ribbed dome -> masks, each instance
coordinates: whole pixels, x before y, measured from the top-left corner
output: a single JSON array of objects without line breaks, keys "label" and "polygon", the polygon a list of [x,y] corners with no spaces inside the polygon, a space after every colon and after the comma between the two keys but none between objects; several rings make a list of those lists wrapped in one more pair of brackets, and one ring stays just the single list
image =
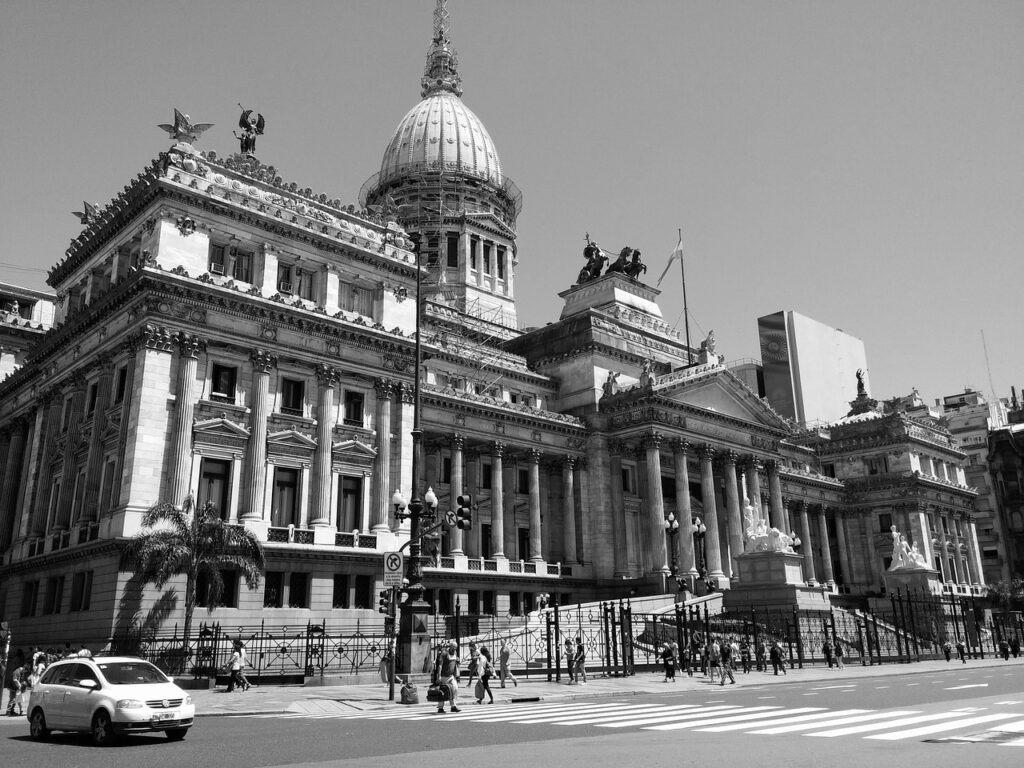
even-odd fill
[{"label": "ribbed dome", "polygon": [[382,183],[407,173],[441,167],[492,181],[499,185],[503,181],[499,157],[492,140],[482,123],[457,95],[447,90],[441,90],[430,94],[409,111],[399,124],[383,156],[378,182]]}]

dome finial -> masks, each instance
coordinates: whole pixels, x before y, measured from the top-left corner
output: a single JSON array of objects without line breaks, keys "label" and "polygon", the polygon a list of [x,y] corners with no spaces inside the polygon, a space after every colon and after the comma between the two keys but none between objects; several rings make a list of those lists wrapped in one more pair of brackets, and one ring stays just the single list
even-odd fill
[{"label": "dome finial", "polygon": [[457,54],[449,39],[450,21],[446,0],[438,0],[434,11],[433,38],[428,54],[423,77],[421,81],[421,96],[425,97],[440,91],[448,91],[458,96],[462,96],[461,78],[457,71],[458,61]]}]

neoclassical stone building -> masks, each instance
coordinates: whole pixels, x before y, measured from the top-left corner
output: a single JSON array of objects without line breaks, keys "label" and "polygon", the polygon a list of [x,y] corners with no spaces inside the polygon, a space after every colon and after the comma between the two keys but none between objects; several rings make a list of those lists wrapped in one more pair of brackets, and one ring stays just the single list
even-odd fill
[{"label": "neoclassical stone building", "polygon": [[[950,589],[974,590],[981,582],[969,489],[947,431],[899,414],[856,419],[808,434],[778,415],[725,366],[712,341],[692,350],[662,318],[656,289],[617,272],[568,288],[559,320],[526,332],[517,327],[514,286],[517,269],[539,268],[515,248],[521,198],[481,121],[462,102],[457,63],[441,1],[418,104],[404,118],[387,146],[380,171],[362,187],[361,209],[289,182],[253,156],[197,150],[183,134],[106,206],[94,211],[48,279],[58,298],[54,327],[37,341],[25,365],[0,384],[0,616],[14,623],[25,642],[95,641],[134,625],[170,627],[181,615],[181,598],[140,588],[117,566],[124,541],[139,531],[141,513],[159,500],[212,502],[227,521],[251,528],[266,543],[268,567],[262,588],[252,592],[228,572],[225,602],[209,616],[232,626],[374,619],[384,553],[404,544],[409,530],[395,519],[392,494],[434,488],[443,513],[460,493],[472,494],[476,519],[471,531],[448,530],[428,549],[427,597],[441,613],[519,613],[532,609],[541,592],[569,601],[674,591],[673,570],[690,586],[699,579],[729,589],[751,513],[800,536],[807,582],[861,595],[882,589],[890,524],[896,524],[938,562]],[[424,437],[423,478],[411,477],[418,250],[422,284],[421,420]],[[680,527],[666,534],[669,515]]]}]

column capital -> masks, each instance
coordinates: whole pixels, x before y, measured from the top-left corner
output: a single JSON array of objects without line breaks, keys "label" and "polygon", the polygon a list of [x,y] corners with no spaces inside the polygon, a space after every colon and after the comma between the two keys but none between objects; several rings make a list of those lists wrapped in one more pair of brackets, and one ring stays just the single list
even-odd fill
[{"label": "column capital", "polygon": [[652,432],[642,436],[641,441],[641,445],[645,450],[651,448],[660,449],[661,445],[664,441],[664,436],[660,433],[656,432]]},{"label": "column capital", "polygon": [[492,457],[497,458],[502,458],[506,447],[504,443],[500,442],[492,442],[490,445],[490,450]]},{"label": "column capital", "polygon": [[374,388],[378,398],[385,399],[389,399],[394,395],[396,388],[395,382],[389,379],[381,378],[374,379]]},{"label": "column capital", "polygon": [[682,438],[673,438],[670,443],[673,453],[680,453],[686,455],[693,447],[692,443]]},{"label": "column capital", "polygon": [[763,462],[763,466],[764,466],[769,475],[778,474],[780,467],[782,466],[780,461],[776,459],[768,459]]},{"label": "column capital", "polygon": [[251,353],[250,358],[254,371],[264,373],[268,373],[277,366],[278,360],[277,356],[265,350],[255,349]]},{"label": "column capital", "polygon": [[756,473],[763,467],[763,463],[759,457],[751,454],[747,454],[740,459],[739,463],[744,471],[751,471]]},{"label": "column capital", "polygon": [[609,456],[610,455],[615,456],[620,456],[623,454],[625,447],[623,440],[613,439],[607,442]]},{"label": "column capital", "polygon": [[563,467],[568,469],[572,471],[579,461],[580,458],[569,455],[565,455],[560,458],[560,462]]},{"label": "column capital", "polygon": [[147,324],[138,332],[137,345],[149,349],[167,352],[171,352],[173,349],[174,341],[173,334],[164,327]]},{"label": "column capital", "polygon": [[318,363],[315,368],[315,376],[320,384],[328,388],[335,386],[340,377],[340,372],[336,367]]},{"label": "column capital", "polygon": [[402,403],[408,405],[413,405],[415,401],[415,392],[414,385],[403,383],[398,386],[400,386],[400,398]]},{"label": "column capital", "polygon": [[91,370],[97,371],[100,376],[112,376],[114,372],[113,359],[113,355],[108,352],[104,352],[96,356],[88,367]]},{"label": "column capital", "polygon": [[449,435],[448,440],[449,447],[454,451],[462,451],[465,447],[465,437],[461,434],[456,433]]},{"label": "column capital", "polygon": [[697,453],[702,461],[712,461],[717,453],[716,449],[709,444],[700,444],[697,448]]},{"label": "column capital", "polygon": [[199,351],[206,349],[207,343],[206,339],[196,335],[178,331],[174,335],[174,340],[180,351],[182,357],[189,358],[197,357]]},{"label": "column capital", "polygon": [[538,466],[543,456],[543,452],[535,448],[530,448],[526,453],[527,460],[532,464],[537,464]]},{"label": "column capital", "polygon": [[722,451],[718,453],[718,458],[723,466],[731,466],[735,467],[739,458],[738,454],[735,451],[728,449]]}]

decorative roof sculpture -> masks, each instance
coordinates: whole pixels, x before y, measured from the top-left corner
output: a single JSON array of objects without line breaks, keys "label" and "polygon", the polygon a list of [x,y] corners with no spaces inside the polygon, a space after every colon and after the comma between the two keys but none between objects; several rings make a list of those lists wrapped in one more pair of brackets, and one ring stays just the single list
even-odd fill
[{"label": "decorative roof sculpture", "polygon": [[184,114],[176,108],[174,110],[174,124],[161,124],[157,126],[168,133],[169,137],[178,142],[182,142],[191,143],[199,139],[202,134],[214,125],[213,123],[193,123],[188,115]]},{"label": "decorative roof sculpture", "polygon": [[265,120],[262,114],[258,113],[254,116],[254,110],[246,109],[239,103],[239,108],[243,110],[239,120],[239,126],[242,130],[242,134],[232,132],[240,142],[240,153],[244,155],[255,156],[256,136],[264,134]]}]

